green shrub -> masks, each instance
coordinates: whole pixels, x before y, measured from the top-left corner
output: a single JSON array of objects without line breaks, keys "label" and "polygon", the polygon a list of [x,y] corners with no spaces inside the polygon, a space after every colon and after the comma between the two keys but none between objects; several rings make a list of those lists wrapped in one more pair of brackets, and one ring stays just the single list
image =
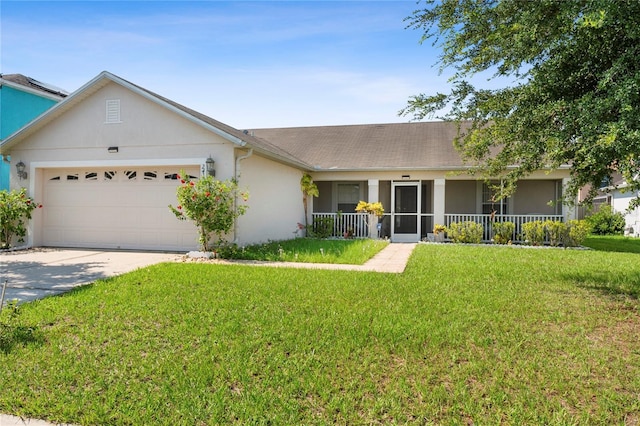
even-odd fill
[{"label": "green shrub", "polygon": [[566,247],[576,247],[581,245],[585,240],[591,231],[589,223],[585,220],[570,220],[568,226],[568,238],[564,241],[563,245]]},{"label": "green shrub", "polygon": [[563,222],[550,220],[546,220],[543,225],[550,245],[555,247],[559,246],[565,242],[568,238],[568,229],[567,225]]},{"label": "green shrub", "polygon": [[41,204],[37,203],[31,198],[27,196],[26,189],[8,191],[4,190],[0,191],[0,249],[10,248],[14,239],[18,242],[23,242],[27,232],[26,223],[31,219],[33,210],[37,208],[42,208]]},{"label": "green shrub", "polygon": [[327,238],[332,236],[335,222],[333,217],[316,217],[313,219],[312,230],[312,237],[319,238]]},{"label": "green shrub", "polygon": [[447,235],[454,243],[480,243],[482,240],[483,232],[483,228],[482,224],[471,221],[467,221],[463,222],[457,222],[451,223],[447,229]]},{"label": "green shrub", "polygon": [[625,227],[625,219],[623,213],[614,212],[611,206],[607,205],[603,205],[597,212],[585,218],[591,228],[591,233],[599,235],[610,235],[623,234]]},{"label": "green shrub", "polygon": [[527,245],[528,244],[538,246],[543,244],[545,239],[545,231],[544,226],[542,221],[530,221],[522,224],[522,229],[523,239]]},{"label": "green shrub", "polygon": [[497,244],[508,244],[512,239],[515,228],[515,224],[512,222],[506,221],[504,222],[496,222],[492,224],[493,237],[493,241]]}]

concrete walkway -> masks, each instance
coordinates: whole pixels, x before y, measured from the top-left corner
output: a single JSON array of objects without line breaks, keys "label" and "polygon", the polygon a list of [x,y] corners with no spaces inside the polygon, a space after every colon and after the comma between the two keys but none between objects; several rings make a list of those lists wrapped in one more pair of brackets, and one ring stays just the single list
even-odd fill
[{"label": "concrete walkway", "polygon": [[417,244],[415,243],[391,243],[363,265],[337,264],[306,263],[294,262],[277,262],[257,261],[235,260],[216,260],[215,263],[222,264],[240,264],[252,266],[285,267],[293,268],[316,269],[342,270],[365,271],[388,273],[401,273],[405,270],[408,260]]},{"label": "concrete walkway", "polygon": [[[35,249],[22,252],[0,253],[0,288],[5,279],[10,283],[5,295],[5,300],[17,299],[20,303],[66,292],[77,286],[88,284],[98,279],[117,275],[153,264],[168,261],[179,261],[183,256],[169,253],[146,253],[122,251],[70,250],[54,249]],[[319,269],[370,271],[388,273],[402,273],[416,244],[410,243],[392,243],[363,265],[314,264],[283,262],[216,261],[220,263],[241,264],[256,266],[285,267]],[[54,426],[45,420],[25,419],[10,415],[0,414],[0,426]]]}]

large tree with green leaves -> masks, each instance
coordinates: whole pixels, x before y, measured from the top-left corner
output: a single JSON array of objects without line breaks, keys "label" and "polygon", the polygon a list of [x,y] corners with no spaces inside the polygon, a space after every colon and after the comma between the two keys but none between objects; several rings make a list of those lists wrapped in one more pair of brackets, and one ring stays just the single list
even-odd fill
[{"label": "large tree with green leaves", "polygon": [[[422,94],[412,97],[402,113],[418,119],[436,116],[449,120],[470,122],[470,127],[463,127],[455,143],[473,171],[483,176],[504,177],[503,196],[512,193],[517,180],[539,169],[570,165],[572,179],[564,194],[565,201],[574,199],[580,188],[591,185],[589,202],[602,182],[618,171],[634,189],[639,189],[640,155],[640,0],[429,0],[408,19],[410,27],[424,31],[423,41],[430,40],[441,49],[440,70],[454,69],[450,93]],[[470,81],[484,72],[509,83],[498,89],[476,88]]]}]

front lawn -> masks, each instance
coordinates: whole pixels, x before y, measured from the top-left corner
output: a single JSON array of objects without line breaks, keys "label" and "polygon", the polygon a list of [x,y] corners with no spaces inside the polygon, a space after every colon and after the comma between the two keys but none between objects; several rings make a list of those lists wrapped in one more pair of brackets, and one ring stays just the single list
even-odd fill
[{"label": "front lawn", "polygon": [[618,236],[606,235],[608,236],[590,235],[583,244],[584,246],[589,247],[595,250],[619,252],[640,253],[640,238],[634,237]]},{"label": "front lawn", "polygon": [[296,262],[362,265],[390,243],[385,240],[363,239],[327,239],[298,238],[290,240],[275,241],[262,244],[243,246],[230,246],[219,250],[220,257],[227,259],[234,259],[268,261]]},{"label": "front lawn", "polygon": [[97,283],[66,295],[24,305],[18,325],[35,328],[32,337],[0,351],[0,412],[85,425],[305,424],[435,423],[442,424],[637,424],[640,420],[640,268],[637,254],[575,250],[450,245],[418,245],[404,274],[255,267],[199,263],[161,264]]}]

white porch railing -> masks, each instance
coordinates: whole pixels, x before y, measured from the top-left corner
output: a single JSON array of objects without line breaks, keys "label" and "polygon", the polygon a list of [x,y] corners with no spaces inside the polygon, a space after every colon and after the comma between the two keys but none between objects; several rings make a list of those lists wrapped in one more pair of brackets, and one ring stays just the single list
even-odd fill
[{"label": "white porch railing", "polygon": [[[457,222],[472,221],[483,225],[483,240],[487,242],[493,238],[491,224],[494,222],[512,222],[515,226],[512,241],[520,241],[522,232],[522,224],[527,222],[536,221],[564,221],[563,215],[498,215],[494,216],[482,214],[445,214],[445,221],[444,225],[448,226],[452,223]],[[343,237],[347,232],[349,236],[363,238],[370,237],[368,229],[368,214],[364,213],[312,213],[312,219],[311,226],[318,221],[327,220],[332,221],[331,228],[331,236],[336,237]],[[421,228],[422,237],[431,232],[433,228],[434,214],[420,214],[422,219]],[[392,220],[392,214],[387,213],[380,220],[380,224],[388,220]]]},{"label": "white porch railing", "polygon": [[359,238],[364,238],[369,237],[368,224],[368,213],[312,213],[312,224],[311,226],[319,220],[333,220],[333,231],[331,236],[336,237],[342,237],[347,234],[352,237]]},{"label": "white porch railing", "polygon": [[452,223],[470,221],[482,224],[484,229],[483,240],[488,242],[493,238],[491,224],[494,222],[512,222],[515,226],[514,232],[512,237],[512,241],[520,241],[522,232],[522,224],[534,221],[545,221],[549,220],[556,221],[564,221],[563,215],[497,215],[493,216],[485,214],[445,214],[445,225],[448,226]]}]

